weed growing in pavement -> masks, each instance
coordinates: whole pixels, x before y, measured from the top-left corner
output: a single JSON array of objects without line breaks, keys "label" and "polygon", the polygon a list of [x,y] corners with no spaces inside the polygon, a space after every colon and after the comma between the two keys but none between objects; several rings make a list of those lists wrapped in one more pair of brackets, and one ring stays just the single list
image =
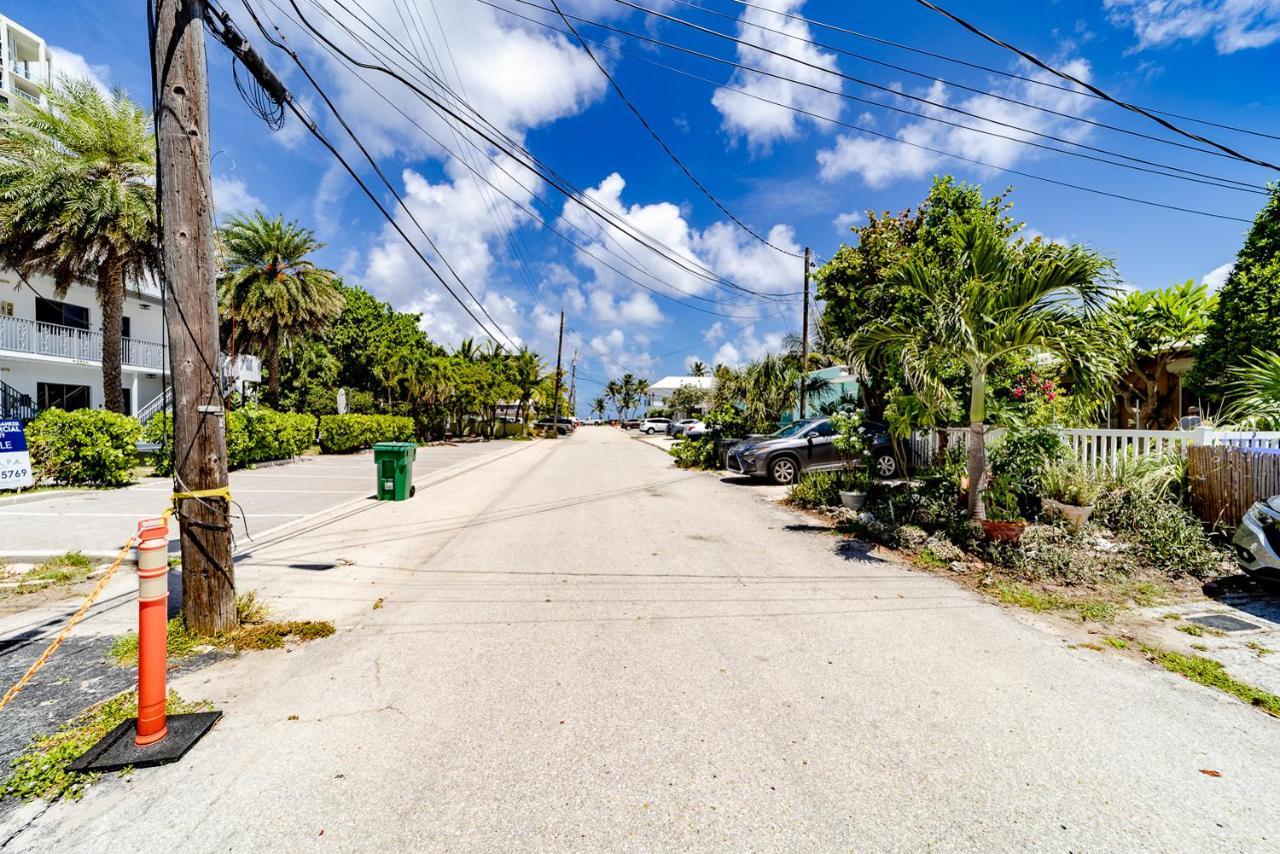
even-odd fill
[{"label": "weed growing in pavement", "polygon": [[[99,774],[79,774],[67,771],[65,767],[122,722],[137,715],[137,692],[129,691],[92,706],[55,733],[34,738],[26,750],[12,761],[13,774],[0,785],[0,799],[14,798],[26,801],[38,798],[52,800],[62,797],[77,799],[82,796],[86,787],[98,778]],[[208,709],[208,702],[188,702],[170,690],[167,703],[168,714],[183,714]]]},{"label": "weed growing in pavement", "polygon": [[1176,630],[1195,637],[1203,637],[1206,633],[1205,628],[1197,624],[1189,623],[1176,626]]},{"label": "weed growing in pavement", "polygon": [[1280,695],[1276,695],[1235,679],[1228,673],[1220,662],[1203,656],[1189,656],[1152,647],[1143,647],[1143,652],[1167,670],[1181,675],[1197,683],[1220,690],[1261,709],[1274,716],[1280,717]]},{"label": "weed growing in pavement", "polygon": [[252,624],[264,622],[269,614],[269,607],[258,599],[255,591],[249,591],[237,596],[235,604],[237,619],[240,624]]},{"label": "weed growing in pavement", "polygon": [[[85,580],[95,567],[94,561],[78,551],[73,551],[51,559],[12,579],[19,583],[14,590],[19,593],[34,592],[59,584],[74,584]],[[0,566],[0,575],[4,574],[5,566]]]},{"label": "weed growing in pavement", "polygon": [[1115,649],[1122,650],[1128,648],[1128,641],[1124,638],[1113,636],[1103,636],[1103,642]]},{"label": "weed growing in pavement", "polygon": [[1036,590],[1020,582],[1001,581],[994,584],[990,589],[1002,603],[1025,608],[1040,613],[1052,612],[1072,614],[1084,622],[1113,622],[1119,606],[1111,602],[1094,599],[1073,599],[1051,591]]},{"label": "weed growing in pavement", "polygon": [[1245,645],[1250,649],[1260,658],[1274,653],[1275,650],[1266,647],[1255,641],[1250,641]]}]

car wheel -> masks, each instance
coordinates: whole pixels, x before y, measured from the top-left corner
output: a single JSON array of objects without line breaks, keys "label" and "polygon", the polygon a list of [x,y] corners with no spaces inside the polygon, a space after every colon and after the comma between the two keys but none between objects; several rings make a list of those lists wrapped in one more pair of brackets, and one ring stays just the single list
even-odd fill
[{"label": "car wheel", "polygon": [[896,459],[891,453],[882,453],[875,459],[875,470],[878,477],[883,478],[890,478],[897,474],[898,470],[898,464]]},{"label": "car wheel", "polygon": [[796,461],[789,457],[781,457],[771,463],[769,468],[770,476],[774,483],[781,485],[788,485],[793,483],[798,475],[798,467]]}]

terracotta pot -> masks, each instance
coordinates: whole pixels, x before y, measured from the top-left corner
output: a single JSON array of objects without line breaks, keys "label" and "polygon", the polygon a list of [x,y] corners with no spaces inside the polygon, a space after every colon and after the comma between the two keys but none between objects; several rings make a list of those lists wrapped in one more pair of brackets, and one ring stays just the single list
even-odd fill
[{"label": "terracotta pot", "polygon": [[998,542],[1014,543],[1018,542],[1027,525],[1026,521],[1005,521],[983,520],[981,524],[987,539]]},{"label": "terracotta pot", "polygon": [[1068,504],[1051,499],[1042,499],[1042,508],[1047,516],[1060,516],[1066,521],[1073,531],[1078,531],[1089,519],[1093,511],[1093,506],[1079,506]]}]

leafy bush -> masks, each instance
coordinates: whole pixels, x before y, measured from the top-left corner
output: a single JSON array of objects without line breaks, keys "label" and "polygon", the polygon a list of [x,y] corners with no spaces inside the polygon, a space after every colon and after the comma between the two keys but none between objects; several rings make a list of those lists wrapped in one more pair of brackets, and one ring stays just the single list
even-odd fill
[{"label": "leafy bush", "polygon": [[1044,498],[1079,507],[1092,506],[1102,492],[1102,483],[1098,474],[1075,462],[1062,462],[1048,465],[1041,474],[1041,494]]},{"label": "leafy bush", "polygon": [[129,483],[136,457],[141,428],[137,421],[127,416],[107,411],[84,409],[69,412],[58,409],[47,409],[27,425],[25,431],[33,468],[39,481],[75,485],[119,486]]},{"label": "leafy bush", "polygon": [[367,448],[377,442],[392,441],[412,441],[416,438],[413,418],[384,415],[366,415],[348,414],[321,417],[319,421],[319,443],[324,453],[348,453]]},{"label": "leafy bush", "polygon": [[850,491],[864,488],[864,479],[857,471],[818,471],[803,474],[789,490],[788,500],[792,505],[802,508],[811,509],[829,506],[841,505],[840,490]]},{"label": "leafy bush", "polygon": [[718,469],[718,461],[716,457],[714,439],[706,435],[697,439],[688,439],[677,443],[671,447],[669,451],[678,467],[689,469]]},{"label": "leafy bush", "polygon": [[1132,541],[1142,563],[1172,578],[1188,575],[1201,579],[1219,576],[1231,570],[1231,563],[1226,553],[1215,545],[1197,517],[1171,498],[1157,492],[1114,485],[1102,494],[1096,503],[1093,520]]},{"label": "leafy bush", "polygon": [[[228,469],[236,469],[261,462],[291,458],[305,452],[315,440],[317,420],[313,415],[279,412],[263,407],[252,406],[228,412],[226,416],[226,433]],[[152,459],[156,475],[167,476],[173,474],[172,445],[172,415],[161,411],[151,418],[141,432],[144,440],[160,446]]]},{"label": "leafy bush", "polygon": [[[1015,516],[1032,517],[1039,508],[1039,498],[1041,494],[1041,475],[1045,468],[1066,458],[1067,448],[1055,430],[1044,427],[1015,427],[1009,429],[990,451],[990,469],[993,481],[1002,480],[1001,488],[1008,491],[1017,506]],[[1002,510],[1012,512],[1014,508],[1005,505]],[[1006,496],[997,496],[997,501]]]}]

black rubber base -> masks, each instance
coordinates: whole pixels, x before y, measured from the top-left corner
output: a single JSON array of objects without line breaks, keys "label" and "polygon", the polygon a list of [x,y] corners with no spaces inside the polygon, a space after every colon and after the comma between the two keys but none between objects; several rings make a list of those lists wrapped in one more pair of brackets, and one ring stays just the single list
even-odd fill
[{"label": "black rubber base", "polygon": [[142,768],[168,764],[180,760],[193,745],[209,731],[222,715],[221,710],[168,716],[167,720],[168,732],[164,739],[142,748],[135,745],[136,719],[131,718],[123,722],[67,767],[68,771],[84,773],[116,771],[127,767]]}]

